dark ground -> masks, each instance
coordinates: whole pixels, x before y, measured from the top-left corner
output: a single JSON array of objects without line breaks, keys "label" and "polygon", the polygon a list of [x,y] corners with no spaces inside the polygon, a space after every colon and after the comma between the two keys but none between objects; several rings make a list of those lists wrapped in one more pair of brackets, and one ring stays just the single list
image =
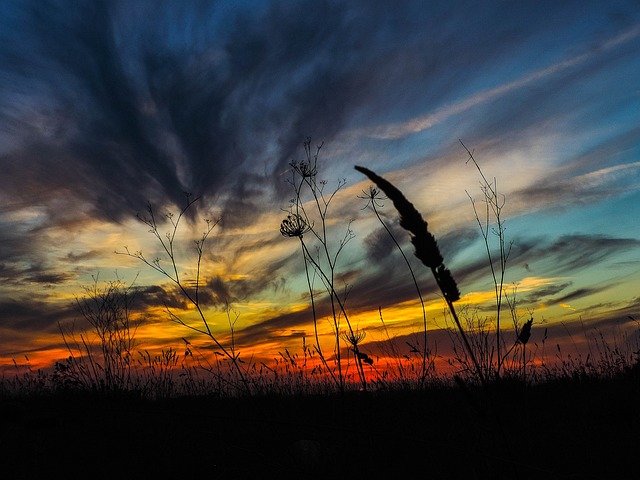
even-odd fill
[{"label": "dark ground", "polygon": [[342,396],[263,397],[247,399],[183,398],[152,401],[120,397],[108,398],[86,394],[73,394],[0,400],[0,478],[193,478],[279,478],[406,478],[603,479],[640,479],[640,380],[636,374],[610,380],[554,381],[526,389],[520,384],[506,384],[475,391],[458,388],[436,388],[423,392],[401,392],[353,393]]}]

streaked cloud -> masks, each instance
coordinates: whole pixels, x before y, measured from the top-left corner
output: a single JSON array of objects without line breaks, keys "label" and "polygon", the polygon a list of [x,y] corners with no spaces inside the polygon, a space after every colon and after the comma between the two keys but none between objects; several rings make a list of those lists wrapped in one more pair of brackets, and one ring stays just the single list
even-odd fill
[{"label": "streaked cloud", "polygon": [[399,124],[373,128],[367,133],[375,138],[386,139],[396,139],[428,129],[452,117],[463,113],[471,108],[505,94],[524,87],[553,75],[560,73],[572,67],[585,63],[595,56],[607,54],[609,50],[617,46],[622,45],[635,39],[640,35],[640,25],[635,25],[624,32],[609,39],[590,49],[587,53],[583,53],[527,74],[511,82],[479,92],[470,97],[453,104],[442,107],[425,116],[415,118]]}]

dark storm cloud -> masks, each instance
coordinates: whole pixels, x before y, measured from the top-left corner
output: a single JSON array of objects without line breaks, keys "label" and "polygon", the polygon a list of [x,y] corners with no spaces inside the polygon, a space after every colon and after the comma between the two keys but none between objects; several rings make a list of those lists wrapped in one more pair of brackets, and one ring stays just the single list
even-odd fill
[{"label": "dark storm cloud", "polygon": [[[146,198],[174,198],[185,186],[178,178],[177,159],[171,157],[164,147],[155,115],[144,110],[153,108],[153,92],[147,93],[138,87],[136,74],[128,70],[129,59],[126,47],[130,38],[119,38],[114,5],[107,2],[84,2],[70,9],[68,4],[55,2],[26,2],[20,6],[20,27],[8,53],[8,45],[1,51],[7,66],[23,77],[22,81],[33,88],[36,99],[48,94],[49,111],[36,113],[58,130],[49,135],[46,129],[37,124],[33,125],[35,132],[24,131],[22,140],[29,145],[4,155],[3,163],[11,166],[9,178],[22,181],[17,186],[27,186],[26,195],[36,195],[38,186],[46,187],[50,185],[69,191],[68,195],[76,200],[90,202],[98,214],[111,219],[130,213],[125,207],[129,205],[144,205]],[[4,103],[5,109],[14,105]],[[204,163],[204,157],[195,160]]]},{"label": "dark storm cloud", "polygon": [[70,274],[64,273],[54,273],[52,272],[48,273],[41,270],[40,268],[36,267],[33,275],[27,276],[26,280],[29,282],[43,284],[61,284],[70,279],[76,277]]},{"label": "dark storm cloud", "polygon": [[[367,235],[363,240],[367,257],[371,262],[382,262],[387,257],[388,257],[398,250],[392,238],[386,230],[382,226]],[[397,239],[401,238],[405,235],[405,231],[399,227],[397,223],[386,226],[393,231],[392,232],[393,236]]]},{"label": "dark storm cloud", "polygon": [[35,287],[41,287],[44,285],[52,286],[64,283],[69,280],[77,277],[72,273],[55,271],[55,269],[42,263],[35,262],[27,264],[7,263],[0,264],[0,278],[3,282],[4,286],[14,286],[23,287],[28,285],[39,284]]},{"label": "dark storm cloud", "polygon": [[[607,290],[613,286],[611,284],[607,284],[596,287],[580,288],[569,292],[559,297],[554,297],[553,290],[562,291],[565,287],[570,285],[570,283],[563,285],[555,285],[538,290],[529,295],[525,295],[522,299],[522,304],[533,304],[544,303],[546,306],[567,304]],[[581,311],[588,317],[591,315],[589,314],[597,309],[608,308],[615,306],[613,303],[609,305],[598,304],[600,305],[591,305]]]},{"label": "dark storm cloud", "polygon": [[9,221],[3,221],[1,212],[0,214],[0,259],[7,260],[11,259],[14,256],[21,256],[28,253],[34,249],[33,241],[27,240],[25,239],[24,234],[28,232],[23,229],[17,228]]},{"label": "dark storm cloud", "polygon": [[65,260],[72,263],[81,262],[81,261],[90,260],[94,259],[100,256],[102,252],[95,250],[91,250],[83,252],[70,252],[65,256]]},{"label": "dark storm cloud", "polygon": [[576,300],[582,298],[587,297],[593,294],[606,290],[608,286],[607,287],[593,288],[581,288],[574,291],[570,292],[563,296],[559,298],[554,299],[555,302],[560,303],[564,303]]},{"label": "dark storm cloud", "polygon": [[460,228],[446,233],[446,234],[439,236],[437,240],[439,248],[444,258],[449,260],[449,262],[454,261],[459,252],[472,245],[480,237],[480,233],[478,230],[471,228]]},{"label": "dark storm cloud", "polygon": [[[19,146],[3,154],[2,161],[12,182],[5,185],[7,193],[30,197],[43,188],[54,188],[56,194],[92,204],[96,212],[106,219],[117,219],[150,200],[181,202],[181,190],[212,195],[223,189],[236,193],[230,197],[248,201],[243,195],[259,178],[242,176],[243,169],[264,171],[266,140],[275,141],[283,148],[276,155],[281,167],[299,147],[303,136],[321,131],[328,138],[340,129],[351,105],[358,104],[366,87],[366,76],[356,69],[356,57],[370,47],[363,29],[354,30],[345,7],[331,2],[309,5],[276,4],[265,9],[219,11],[213,4],[195,3],[186,8],[174,3],[83,2],[71,6],[63,2],[18,2],[10,12],[13,26],[7,30],[0,54],[4,67],[0,80],[6,88],[1,104],[4,121]],[[230,205],[245,214],[254,210]],[[348,61],[338,61],[344,53]]]}]

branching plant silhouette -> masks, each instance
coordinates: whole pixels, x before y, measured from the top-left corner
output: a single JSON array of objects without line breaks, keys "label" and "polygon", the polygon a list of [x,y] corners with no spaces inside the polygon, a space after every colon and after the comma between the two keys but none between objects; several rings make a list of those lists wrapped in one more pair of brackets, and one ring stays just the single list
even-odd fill
[{"label": "branching plant silhouette", "polygon": [[232,319],[229,304],[225,304],[231,335],[230,343],[225,346],[211,328],[211,323],[207,317],[201,297],[200,292],[203,283],[201,278],[204,247],[212,232],[220,220],[205,219],[206,227],[200,238],[194,241],[196,254],[195,279],[185,279],[178,270],[178,260],[176,250],[176,236],[182,219],[199,198],[192,198],[191,194],[186,193],[186,203],[177,216],[171,213],[165,214],[170,225],[169,229],[164,235],[160,233],[160,227],[152,206],[148,203],[146,215],[138,215],[139,219],[149,227],[149,231],[159,242],[165,255],[165,259],[158,257],[151,260],[146,257],[142,251],[131,251],[125,246],[124,252],[114,252],[117,254],[129,256],[142,262],[171,281],[183,296],[195,309],[200,320],[200,326],[195,326],[185,321],[167,306],[165,308],[170,320],[209,338],[219,350],[221,355],[227,359],[240,380],[241,389],[245,394],[251,395],[250,379],[241,364],[240,352],[235,349],[234,331],[236,319]]},{"label": "branching plant silhouette", "polygon": [[[293,195],[286,217],[281,223],[280,232],[284,237],[295,238],[299,240],[303,258],[313,318],[315,347],[321,361],[340,390],[344,390],[346,376],[342,362],[341,339],[346,342],[348,350],[353,351],[358,377],[363,389],[367,386],[363,362],[368,363],[371,359],[359,350],[359,334],[353,327],[345,306],[348,294],[348,287],[341,294],[338,290],[336,274],[339,257],[347,244],[354,236],[349,224],[335,247],[331,244],[328,231],[329,209],[336,195],[345,185],[345,180],[340,180],[334,190],[325,193],[327,182],[318,178],[318,159],[322,144],[317,147],[314,154],[311,150],[311,139],[307,138],[304,143],[305,159],[291,162],[291,178],[289,182],[293,190]],[[320,279],[329,298],[334,339],[335,369],[331,366],[319,340],[318,313],[314,283],[316,278]],[[304,235],[308,234],[313,239],[310,243]],[[347,327],[343,332],[342,321]]]},{"label": "branching plant silhouette", "polygon": [[[77,388],[104,393],[114,393],[127,391],[134,387],[133,356],[136,343],[135,336],[139,321],[132,319],[131,312],[133,296],[132,292],[135,281],[128,285],[119,279],[107,282],[104,287],[99,286],[99,275],[95,275],[91,286],[84,287],[84,294],[80,297],[76,297],[76,307],[91,328],[91,333],[85,331],[76,333],[75,322],[69,326],[58,325],[61,337],[70,356],[64,361],[56,363],[55,370],[58,377],[65,387]],[[97,339],[97,348],[90,335]]]},{"label": "branching plant silhouette", "polygon": [[[493,366],[493,355],[489,356],[488,370],[487,374],[499,379],[504,361],[508,354],[503,355],[503,342],[501,338],[501,317],[505,295],[505,277],[508,259],[514,242],[506,243],[505,232],[506,228],[502,214],[506,201],[505,196],[498,191],[497,180],[489,181],[472,153],[460,139],[460,143],[468,155],[467,163],[472,162],[478,171],[481,178],[480,187],[483,197],[484,213],[481,215],[472,196],[467,192],[472,205],[476,220],[484,242],[495,291],[496,313],[496,339],[495,343],[496,361],[495,370]],[[496,237],[498,245],[497,256],[492,249],[490,234]]]}]

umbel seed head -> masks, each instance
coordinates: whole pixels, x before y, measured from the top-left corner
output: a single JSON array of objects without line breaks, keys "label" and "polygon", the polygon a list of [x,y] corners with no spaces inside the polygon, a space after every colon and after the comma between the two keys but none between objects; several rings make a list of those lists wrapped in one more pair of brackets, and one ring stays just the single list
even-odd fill
[{"label": "umbel seed head", "polygon": [[299,215],[292,213],[285,218],[281,223],[280,230],[281,234],[286,237],[297,237],[302,238],[304,234],[310,230],[310,228],[306,221]]}]

